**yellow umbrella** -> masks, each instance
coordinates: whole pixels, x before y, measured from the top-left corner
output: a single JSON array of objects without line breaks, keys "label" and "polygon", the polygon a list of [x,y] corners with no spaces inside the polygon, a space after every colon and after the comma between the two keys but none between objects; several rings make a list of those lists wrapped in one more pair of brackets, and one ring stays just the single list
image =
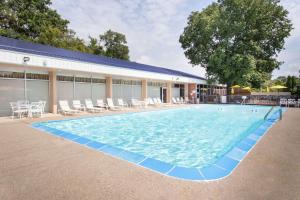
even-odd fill
[{"label": "yellow umbrella", "polygon": [[230,88],[240,88],[240,86],[239,85],[235,85]]},{"label": "yellow umbrella", "polygon": [[278,89],[283,89],[287,88],[287,87],[279,85],[276,85],[269,88],[274,89],[280,90]]},{"label": "yellow umbrella", "polygon": [[245,87],[241,89],[246,90],[250,91],[252,89],[249,87]]},{"label": "yellow umbrella", "polygon": [[269,88],[274,89],[276,89],[278,93],[276,94],[279,95],[279,90],[282,89],[288,88],[287,87],[279,85],[276,85]]}]

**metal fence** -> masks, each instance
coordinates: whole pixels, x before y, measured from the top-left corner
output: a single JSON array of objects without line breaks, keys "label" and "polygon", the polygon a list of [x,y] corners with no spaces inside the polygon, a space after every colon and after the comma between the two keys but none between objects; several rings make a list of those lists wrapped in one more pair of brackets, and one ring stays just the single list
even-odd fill
[{"label": "metal fence", "polygon": [[[283,95],[285,96],[277,95],[227,95],[226,98],[226,103],[229,104],[238,104],[245,103],[243,104],[263,105],[279,105],[280,99],[284,98],[285,99],[291,99],[300,100],[300,96],[294,95]],[[221,101],[221,96],[219,95],[200,95],[198,100],[197,98],[197,103],[225,103]]]}]

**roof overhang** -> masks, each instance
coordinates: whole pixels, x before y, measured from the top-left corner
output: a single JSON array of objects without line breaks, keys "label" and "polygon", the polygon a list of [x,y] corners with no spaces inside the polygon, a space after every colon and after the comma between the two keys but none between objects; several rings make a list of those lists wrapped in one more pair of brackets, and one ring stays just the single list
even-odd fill
[{"label": "roof overhang", "polygon": [[[143,79],[148,79],[162,81],[168,81],[184,83],[191,83],[204,84],[207,82],[204,80],[189,77],[169,75],[160,73],[150,72],[139,70],[130,69],[119,67],[92,63],[74,60],[53,57],[33,54],[13,51],[8,50],[0,49],[0,63],[5,64],[15,65],[20,67],[29,68],[42,69],[52,71],[57,71],[61,70],[68,71],[73,71],[89,73],[93,73],[102,74],[106,76],[116,76],[129,77]],[[24,62],[24,57],[28,57],[29,59],[25,64]]]}]

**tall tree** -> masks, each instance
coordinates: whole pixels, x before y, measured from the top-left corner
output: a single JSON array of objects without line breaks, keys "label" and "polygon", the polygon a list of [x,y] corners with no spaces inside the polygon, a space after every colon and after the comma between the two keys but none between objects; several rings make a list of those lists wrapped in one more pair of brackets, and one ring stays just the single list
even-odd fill
[{"label": "tall tree", "polygon": [[294,76],[288,76],[286,80],[286,86],[291,93],[292,91],[292,93],[296,91],[296,84],[297,86],[296,77]]},{"label": "tall tree", "polygon": [[97,38],[92,38],[94,37],[89,36],[89,42],[88,46],[91,52],[96,55],[105,55],[105,52],[103,48]]},{"label": "tall tree", "polygon": [[0,34],[7,37],[24,39],[33,41],[39,38],[41,34],[54,27],[58,30],[63,33],[67,33],[68,31],[67,24],[68,26],[69,21],[61,18],[61,16],[54,10],[50,8],[51,2],[50,0],[0,0]]},{"label": "tall tree", "polygon": [[103,34],[99,36],[100,40],[100,42],[103,46],[105,53],[106,56],[110,57],[117,58],[125,60],[129,60],[129,49],[127,45],[126,36],[123,34],[117,32],[111,31],[113,30],[108,30]]},{"label": "tall tree", "polygon": [[281,64],[276,58],[279,52],[283,49],[285,38],[289,36],[292,26],[291,21],[287,18],[288,12],[280,5],[278,0],[219,0],[217,3],[213,3],[200,12],[193,12],[188,19],[188,23],[179,39],[186,56],[192,65],[200,65],[206,69],[208,77],[216,80],[229,86],[228,88],[233,84],[251,85],[253,87],[259,87],[265,80],[270,78],[271,72]]},{"label": "tall tree", "polygon": [[64,19],[54,10],[50,8],[51,2],[50,0],[0,0],[0,35],[12,38],[21,39],[54,46],[68,49],[72,50],[76,50],[85,52],[89,52],[89,49],[85,46],[84,41],[76,36],[75,32],[69,29],[68,28],[69,21]]}]

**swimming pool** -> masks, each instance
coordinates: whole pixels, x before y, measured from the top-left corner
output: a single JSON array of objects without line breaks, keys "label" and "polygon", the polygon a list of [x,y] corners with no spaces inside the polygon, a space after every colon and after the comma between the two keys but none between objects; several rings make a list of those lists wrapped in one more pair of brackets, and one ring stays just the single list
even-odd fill
[{"label": "swimming pool", "polygon": [[167,175],[179,178],[193,180],[207,180],[218,179],[227,176],[232,171],[270,126],[275,122],[278,117],[279,108],[274,109],[268,119],[264,120],[265,114],[272,108],[268,106],[213,105],[198,105],[181,108],[104,116],[87,117],[56,121],[41,122],[33,124],[34,127],[73,141],[126,160]]}]

